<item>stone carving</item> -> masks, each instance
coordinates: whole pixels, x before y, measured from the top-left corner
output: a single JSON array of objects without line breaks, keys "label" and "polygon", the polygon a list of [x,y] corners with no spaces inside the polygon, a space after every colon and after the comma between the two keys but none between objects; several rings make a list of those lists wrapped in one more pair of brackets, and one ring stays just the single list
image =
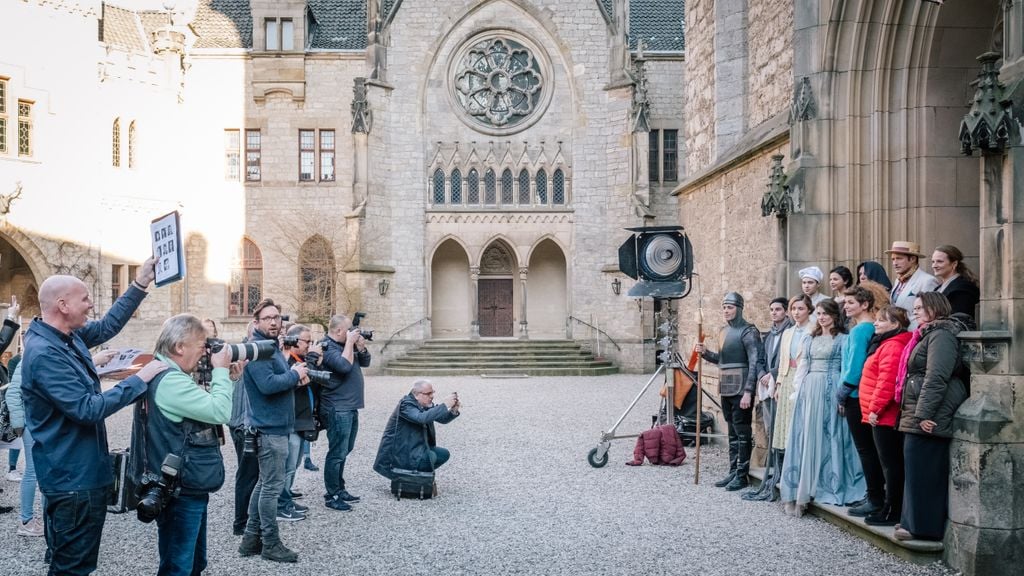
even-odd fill
[{"label": "stone carving", "polygon": [[812,88],[809,77],[803,77],[797,84],[794,90],[794,97],[790,113],[790,124],[813,119],[816,114],[816,106]]},{"label": "stone carving", "polygon": [[369,134],[372,128],[372,123],[373,119],[367,98],[366,78],[360,77],[354,78],[354,97],[351,105],[352,117],[352,133],[356,133]]},{"label": "stone carving", "polygon": [[786,183],[786,177],[782,165],[783,155],[777,154],[771,157],[772,162],[769,177],[769,181],[761,203],[762,215],[766,217],[774,213],[779,218],[784,218],[794,212],[794,203]]},{"label": "stone carving", "polygon": [[521,43],[508,37],[499,36],[485,38],[476,42],[458,59],[453,78],[455,100],[471,119],[482,126],[492,128],[510,128],[518,126],[531,117],[539,108],[546,85],[540,63],[531,50]]},{"label": "stone carving", "polygon": [[975,151],[1001,152],[1009,142],[1017,142],[1019,138],[1019,126],[1013,115],[1012,102],[1005,92],[1005,88],[998,80],[999,71],[996,65],[1001,57],[999,53],[988,52],[977,57],[983,68],[978,76],[977,88],[970,111],[964,117],[960,124],[959,137],[962,153],[969,156]]},{"label": "stone carving", "polygon": [[495,243],[486,249],[481,259],[480,273],[486,275],[512,275],[515,267],[512,256],[506,247],[499,243]]},{"label": "stone carving", "polygon": [[631,115],[633,132],[650,132],[650,103],[647,96],[648,86],[646,75],[646,59],[643,53],[643,41],[638,39],[637,54],[634,60],[633,67],[634,84],[633,101]]}]

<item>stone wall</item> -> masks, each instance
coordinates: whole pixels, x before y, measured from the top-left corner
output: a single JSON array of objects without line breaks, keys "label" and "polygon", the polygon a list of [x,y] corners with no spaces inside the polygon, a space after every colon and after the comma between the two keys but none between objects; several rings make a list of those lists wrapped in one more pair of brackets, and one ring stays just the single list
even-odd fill
[{"label": "stone wall", "polygon": [[748,126],[754,127],[788,108],[792,97],[793,83],[793,0],[748,0],[748,29],[756,33],[756,39],[749,43],[748,71],[747,75],[748,89]]},{"label": "stone wall", "polygon": [[715,115],[714,57],[713,53],[715,29],[714,12],[716,0],[706,0],[698,2],[688,2],[686,6],[687,55],[686,62],[685,109],[681,109],[686,125],[684,140],[686,144],[686,174],[693,174],[709,165],[715,157],[714,149],[715,143],[714,125]]}]

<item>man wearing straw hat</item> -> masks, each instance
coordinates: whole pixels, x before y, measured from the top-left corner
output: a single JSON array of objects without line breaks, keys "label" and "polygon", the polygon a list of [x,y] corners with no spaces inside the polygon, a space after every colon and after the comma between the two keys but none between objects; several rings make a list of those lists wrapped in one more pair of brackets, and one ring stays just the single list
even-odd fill
[{"label": "man wearing straw hat", "polygon": [[[895,276],[890,296],[892,304],[907,310],[908,316],[913,317],[913,305],[916,298],[920,293],[935,291],[940,285],[937,279],[919,267],[919,258],[926,256],[920,252],[919,243],[907,241],[894,241],[891,248],[884,253],[891,257],[892,266]],[[912,331],[916,326],[916,320],[910,324]]]}]

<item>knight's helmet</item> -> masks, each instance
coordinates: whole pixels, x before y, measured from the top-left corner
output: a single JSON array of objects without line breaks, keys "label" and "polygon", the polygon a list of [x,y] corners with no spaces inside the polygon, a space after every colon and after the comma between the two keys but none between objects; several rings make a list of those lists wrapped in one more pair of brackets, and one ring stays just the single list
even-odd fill
[{"label": "knight's helmet", "polygon": [[734,292],[729,292],[724,297],[722,303],[723,305],[730,304],[736,307],[737,309],[735,318],[730,323],[730,325],[739,326],[746,324],[746,322],[743,317],[744,300],[741,294]]}]

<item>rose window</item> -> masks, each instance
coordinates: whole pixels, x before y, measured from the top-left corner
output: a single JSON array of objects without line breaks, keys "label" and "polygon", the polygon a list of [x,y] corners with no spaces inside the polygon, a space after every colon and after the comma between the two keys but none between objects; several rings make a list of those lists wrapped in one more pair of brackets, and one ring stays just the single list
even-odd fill
[{"label": "rose window", "polygon": [[491,37],[472,44],[459,59],[455,70],[453,95],[460,106],[475,122],[487,128],[502,130],[516,127],[532,116],[540,108],[544,83],[541,64],[528,47],[514,40],[503,37]]}]

